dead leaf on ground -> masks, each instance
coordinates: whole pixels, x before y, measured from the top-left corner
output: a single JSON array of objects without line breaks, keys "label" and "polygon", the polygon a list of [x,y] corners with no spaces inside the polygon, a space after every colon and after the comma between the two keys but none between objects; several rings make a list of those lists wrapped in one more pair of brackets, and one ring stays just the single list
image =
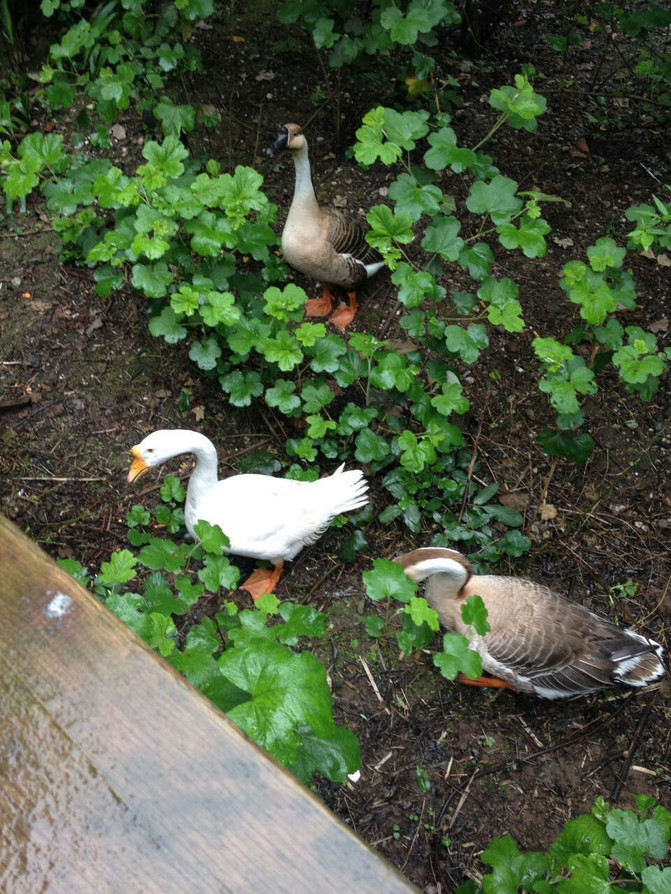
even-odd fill
[{"label": "dead leaf on ground", "polygon": [[648,325],[648,330],[654,334],[661,332],[668,332],[669,328],[669,322],[668,318],[664,317]]},{"label": "dead leaf on ground", "polygon": [[503,505],[509,508],[512,508],[520,512],[524,512],[528,509],[530,502],[530,495],[528,491],[512,491],[501,494],[499,497],[499,502]]},{"label": "dead leaf on ground", "polygon": [[561,248],[567,249],[574,246],[574,240],[568,237],[564,238],[559,238],[553,237],[552,241]]},{"label": "dead leaf on ground", "polygon": [[556,518],[558,514],[557,508],[552,504],[542,503],[539,507],[539,511],[540,517],[542,521],[547,521],[552,520]]},{"label": "dead leaf on ground", "polygon": [[41,313],[51,310],[53,303],[51,302],[39,299],[31,299],[29,306],[33,309]]},{"label": "dead leaf on ground", "polygon": [[570,147],[569,151],[572,157],[588,158],[590,155],[590,150],[585,138],[580,138],[575,141],[572,147]]},{"label": "dead leaf on ground", "polygon": [[199,423],[204,419],[205,415],[205,408],[201,404],[197,406],[193,407],[191,411],[194,416],[194,420]]}]

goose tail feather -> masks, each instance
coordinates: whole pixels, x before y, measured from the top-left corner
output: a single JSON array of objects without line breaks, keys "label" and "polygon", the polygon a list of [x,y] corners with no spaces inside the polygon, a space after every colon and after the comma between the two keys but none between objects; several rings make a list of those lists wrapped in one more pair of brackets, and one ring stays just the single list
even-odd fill
[{"label": "goose tail feather", "polygon": [[663,650],[660,644],[631,630],[627,630],[625,635],[633,641],[630,649],[623,649],[612,656],[617,665],[613,677],[619,682],[636,687],[644,687],[659,680],[666,673],[662,659]]},{"label": "goose tail feather", "polygon": [[328,502],[331,514],[334,516],[363,507],[369,502],[368,490],[369,486],[360,469],[344,470],[344,463],[331,476],[318,480],[323,491],[324,500]]}]

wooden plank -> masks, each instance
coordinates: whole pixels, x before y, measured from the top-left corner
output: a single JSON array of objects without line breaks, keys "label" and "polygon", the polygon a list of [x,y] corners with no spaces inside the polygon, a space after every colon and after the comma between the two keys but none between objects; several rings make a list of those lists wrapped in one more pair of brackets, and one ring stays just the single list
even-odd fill
[{"label": "wooden plank", "polygon": [[256,747],[223,715],[5,519],[0,518],[0,890],[15,894],[91,892],[126,894],[244,892],[408,892],[416,889],[351,833],[313,795]]}]

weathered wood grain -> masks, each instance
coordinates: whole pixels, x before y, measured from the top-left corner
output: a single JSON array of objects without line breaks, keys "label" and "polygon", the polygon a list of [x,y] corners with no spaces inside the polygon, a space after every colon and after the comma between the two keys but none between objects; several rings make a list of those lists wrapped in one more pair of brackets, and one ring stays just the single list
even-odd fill
[{"label": "weathered wood grain", "polygon": [[95,892],[186,894],[225,892],[334,892],[391,894],[416,890],[336,820],[318,800],[266,756],[229,721],[6,520],[0,517],[0,890],[12,894]]}]

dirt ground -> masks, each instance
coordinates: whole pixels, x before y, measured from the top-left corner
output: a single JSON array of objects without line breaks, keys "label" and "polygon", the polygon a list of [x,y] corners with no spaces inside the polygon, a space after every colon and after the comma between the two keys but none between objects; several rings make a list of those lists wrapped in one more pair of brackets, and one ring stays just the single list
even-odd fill
[{"label": "dirt ground", "polygon": [[[544,211],[553,228],[547,258],[529,265],[515,253],[502,257],[498,271],[519,283],[528,329],[518,337],[493,332],[491,348],[471,372],[467,428],[481,481],[498,481],[525,515],[524,532],[534,541],[530,554],[497,571],[535,577],[607,616],[671,644],[671,470],[671,401],[667,379],[649,405],[627,395],[613,379],[585,407],[597,450],[584,468],[543,456],[534,435],[554,418],[537,385],[537,368],[530,345],[535,329],[560,337],[576,326],[577,314],[557,285],[559,268],[604,234],[622,236],[624,210],[671,183],[670,130],[639,115],[634,103],[600,106],[610,114],[606,125],[595,116],[596,105],[583,94],[612,59],[595,43],[565,60],[546,49],[540,17],[515,30],[501,29],[478,65],[446,54],[442,71],[460,80],[464,104],[453,121],[464,145],[477,144],[494,121],[486,95],[531,61],[548,78],[536,88],[548,97],[548,113],[535,134],[503,130],[490,151],[504,174],[567,200]],[[330,636],[316,650],[330,669],[338,722],[346,723],[361,740],[364,767],[360,782],[343,787],[320,783],[320,796],[346,823],[426,892],[450,892],[467,877],[480,878],[479,855],[492,838],[509,832],[525,849],[546,849],[570,817],[590,811],[597,795],[627,807],[638,792],[671,804],[671,711],[668,686],[652,693],[587,697],[558,704],[512,694],[462,687],[443,680],[426,652],[402,660],[391,641],[379,643],[366,636],[362,616],[377,611],[364,597],[361,576],[375,559],[431,542],[432,530],[414,538],[403,528],[372,523],[366,532],[370,550],[353,566],[342,567],[336,558],[343,531],[332,531],[297,558],[279,586],[279,595],[328,611]],[[161,476],[146,479],[145,490],[129,490],[125,482],[129,447],[156,427],[197,427],[219,447],[221,476],[237,471],[241,457],[260,446],[285,458],[283,438],[270,413],[232,408],[216,385],[200,377],[184,346],[171,347],[150,336],[142,300],[125,290],[101,301],[95,294],[92,271],[58,263],[55,239],[39,201],[33,200],[27,214],[2,218],[0,229],[0,509],[54,557],[74,557],[94,570],[126,541],[125,513],[140,497],[149,502]],[[212,104],[223,118],[219,129],[189,136],[190,149],[218,158],[225,169],[248,163],[263,172],[269,194],[285,214],[293,185],[291,168],[266,160],[262,151],[285,121],[308,122],[315,178],[323,198],[344,197],[352,209],[376,204],[391,172],[377,166],[362,172],[344,154],[363,115],[373,104],[394,104],[391,81],[354,81],[325,68],[298,30],[279,46],[279,29],[224,15],[198,34],[208,75],[182,84],[184,102]],[[647,258],[632,259],[640,306],[621,320],[648,327],[655,322],[661,343],[668,343],[669,271]],[[355,327],[391,338],[397,333],[395,289],[384,273],[371,284]],[[146,138],[139,121],[126,121],[126,165]],[[631,580],[639,587],[625,602],[609,597],[609,587]],[[373,478],[372,491],[377,513],[392,499]],[[429,791],[418,785],[417,767],[429,773]],[[460,287],[456,270],[445,278],[448,292]],[[67,135],[67,119],[55,128]]]}]

